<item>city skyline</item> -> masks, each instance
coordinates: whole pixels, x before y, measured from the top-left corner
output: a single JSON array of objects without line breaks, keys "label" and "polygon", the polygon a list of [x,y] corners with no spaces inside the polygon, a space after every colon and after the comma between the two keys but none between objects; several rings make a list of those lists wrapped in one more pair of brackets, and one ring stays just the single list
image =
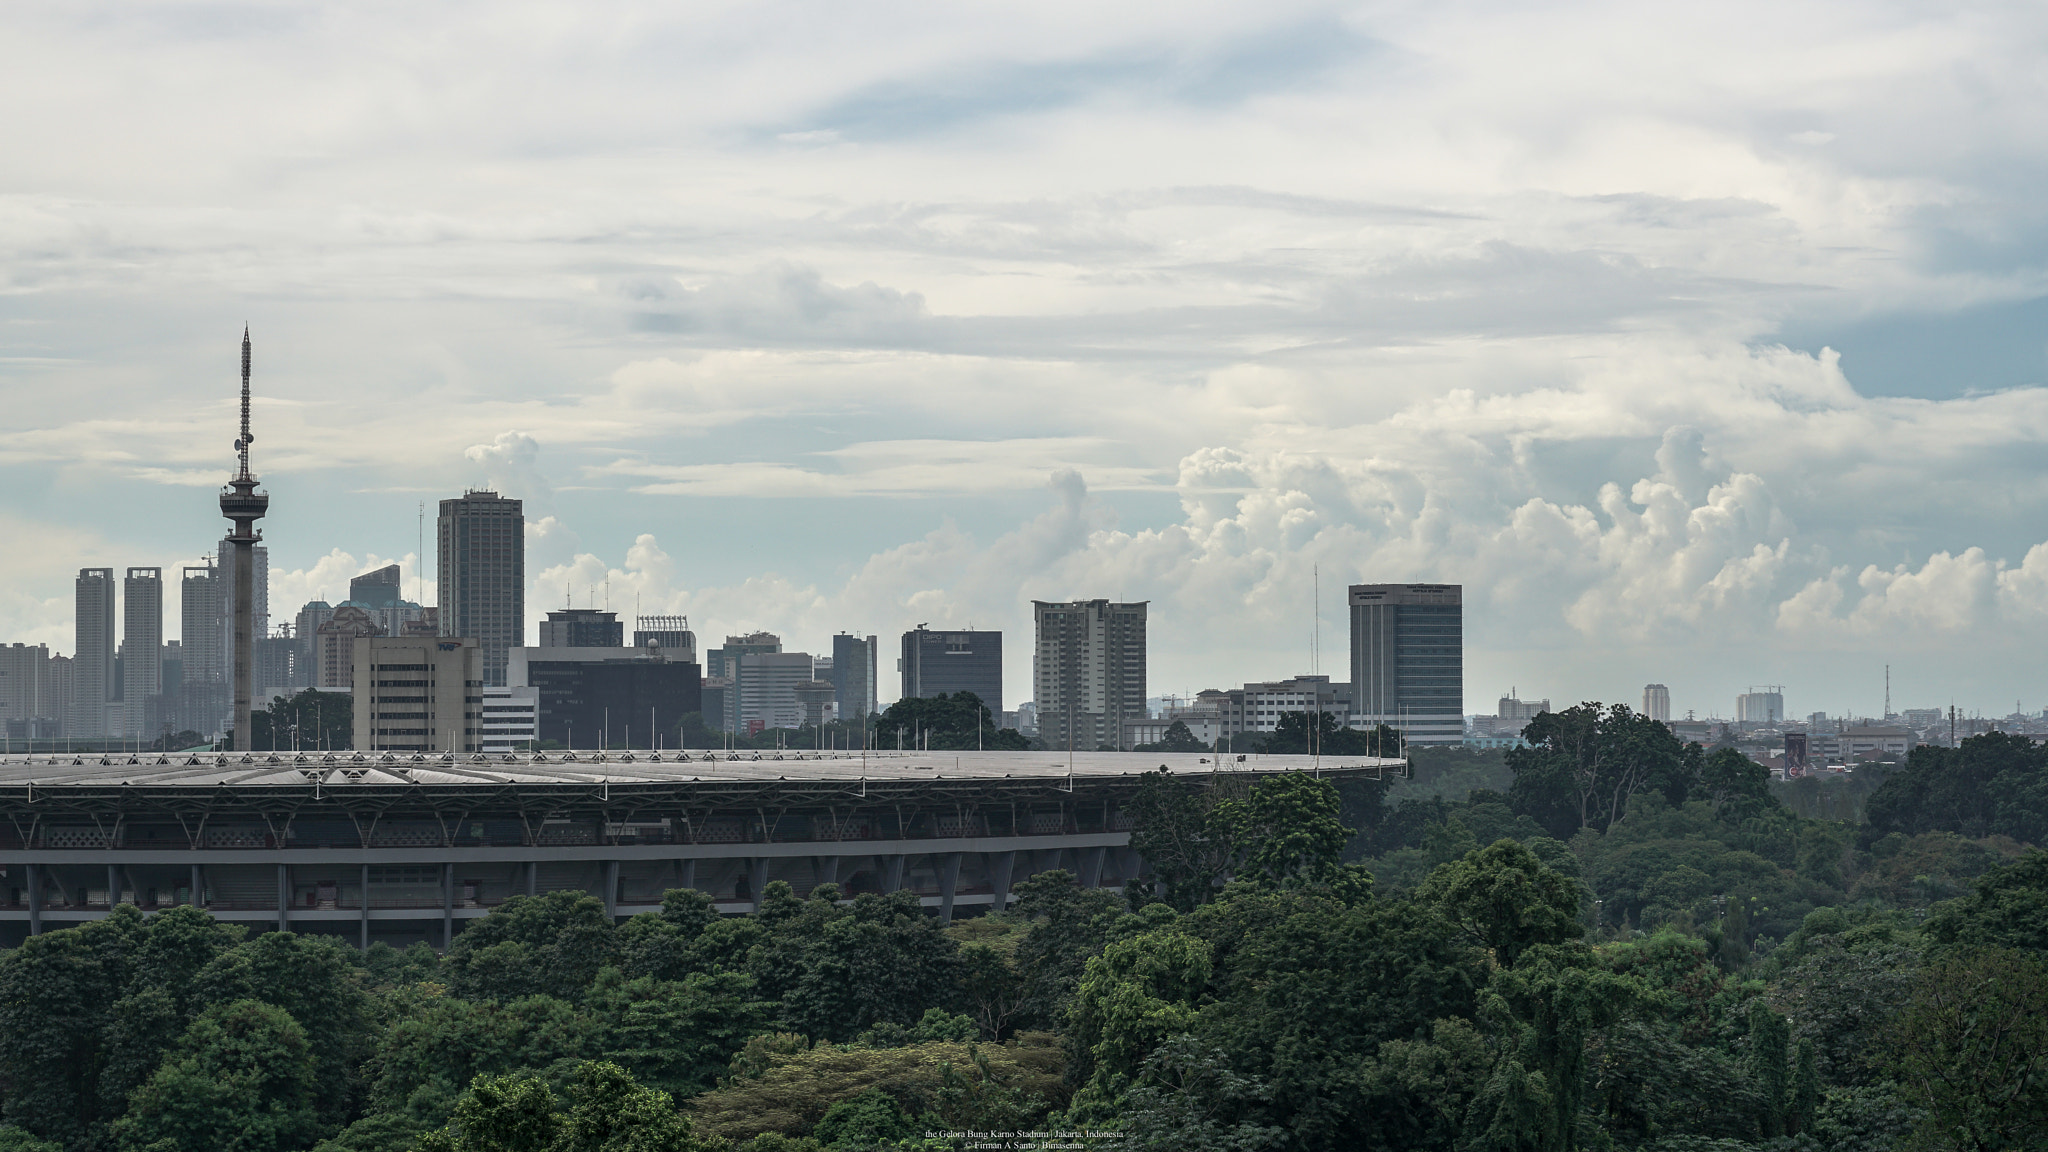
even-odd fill
[{"label": "city skyline", "polygon": [[[1332,583],[1447,582],[1466,587],[1466,709],[1515,683],[1556,699],[1637,700],[1643,683],[1669,683],[1675,712],[1725,710],[1746,684],[1786,683],[1791,711],[1878,712],[1889,663],[1895,700],[2004,714],[2045,672],[2031,636],[2048,618],[2048,493],[2033,480],[2048,425],[2048,271],[2030,179],[2039,145],[2027,52],[2048,19],[2035,11],[1757,9],[1799,34],[1759,45],[1739,10],[1706,27],[1682,11],[1359,9],[1311,4],[1191,10],[1171,27],[1092,11],[885,13],[762,34],[766,14],[631,9],[624,34],[475,43],[455,13],[333,14],[324,22],[187,15],[125,30],[54,7],[13,18],[0,91],[63,113],[14,126],[0,317],[0,379],[12,420],[0,437],[0,640],[70,647],[71,580],[80,567],[183,569],[208,552],[232,406],[220,346],[248,321],[264,341],[262,475],[294,529],[271,533],[273,617],[419,548],[419,504],[490,486],[527,507],[526,617],[609,584],[613,610],[690,615],[704,636],[772,629],[813,651],[842,628],[889,637],[916,623],[1027,632],[1030,601],[1085,596],[1151,603],[1153,690],[1182,693],[1311,671],[1314,570]],[[232,58],[270,80],[261,106],[216,80]],[[337,51],[385,69],[376,101],[332,63]],[[1327,646],[1346,618],[1326,597],[1319,624]],[[1005,680],[1030,676],[1013,645]]]}]

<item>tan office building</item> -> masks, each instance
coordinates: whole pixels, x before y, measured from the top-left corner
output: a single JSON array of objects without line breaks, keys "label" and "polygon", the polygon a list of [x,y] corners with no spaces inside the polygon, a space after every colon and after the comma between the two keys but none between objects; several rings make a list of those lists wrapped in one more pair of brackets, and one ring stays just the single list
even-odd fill
[{"label": "tan office building", "polygon": [[483,653],[475,638],[366,636],[355,638],[353,678],[354,745],[357,750],[440,753],[480,751],[482,739]]}]

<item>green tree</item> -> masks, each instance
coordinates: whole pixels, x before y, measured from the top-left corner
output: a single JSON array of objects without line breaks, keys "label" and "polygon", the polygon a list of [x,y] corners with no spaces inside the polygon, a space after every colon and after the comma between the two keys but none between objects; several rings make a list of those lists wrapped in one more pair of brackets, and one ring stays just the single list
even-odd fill
[{"label": "green tree", "polygon": [[1518,810],[1534,818],[1555,838],[1568,839],[1581,829],[1603,830],[1625,816],[1633,797],[1650,791],[1683,798],[1689,791],[1687,772],[1692,762],[1670,728],[1620,705],[1608,707],[1590,701],[1556,713],[1543,713],[1527,724],[1522,735],[1532,746],[1509,750],[1506,760],[1516,776],[1509,795]]},{"label": "green tree", "polygon": [[1174,926],[1113,942],[1087,964],[1069,1015],[1072,1044],[1088,1054],[1091,1076],[1085,1093],[1096,1107],[1108,1106],[1117,1101],[1153,1051],[1164,1040],[1193,1028],[1198,997],[1206,989],[1212,970],[1212,948],[1207,942]]},{"label": "green tree", "polygon": [[1122,904],[1114,894],[1097,889],[1081,889],[1072,873],[1057,869],[1037,874],[1014,888],[1017,900],[1010,914],[1026,925],[1026,935],[1016,949],[1016,962],[1022,983],[1022,1003],[1019,1014],[1023,1027],[1049,1027],[1061,1019],[1090,959],[1100,952],[1122,913]]},{"label": "green tree", "polygon": [[569,1090],[571,1105],[562,1122],[555,1152],[693,1152],[699,1145],[692,1135],[692,1123],[674,1109],[669,1094],[641,1086],[620,1066],[603,1060],[583,1064]]},{"label": "green tree", "polygon": [[1244,798],[1220,799],[1210,817],[1210,825],[1237,847],[1237,873],[1269,885],[1285,886],[1349,884],[1360,887],[1370,884],[1370,877],[1342,875],[1341,855],[1352,834],[1339,820],[1341,802],[1333,783],[1298,773],[1288,773],[1259,779]]},{"label": "green tree", "polygon": [[[245,750],[347,750],[353,747],[353,702],[350,694],[306,689],[294,695],[275,697],[267,707],[252,713],[252,737]],[[230,732],[227,747],[244,750],[237,735]]]},{"label": "green tree", "polygon": [[1762,1097],[1758,1128],[1766,1139],[1786,1135],[1784,1113],[1791,1086],[1788,1050],[1790,1035],[1788,1022],[1762,1000],[1752,1001],[1749,1013],[1749,1039],[1748,1066],[1750,1075]]},{"label": "green tree", "polygon": [[871,718],[870,747],[895,749],[900,739],[904,748],[922,746],[930,750],[1025,750],[1030,744],[1017,730],[999,728],[992,713],[975,693],[962,691],[926,697],[903,697]]},{"label": "green tree", "polygon": [[282,1009],[251,999],[210,1007],[196,1019],[155,1074],[132,1094],[129,1112],[113,1129],[121,1148],[143,1152],[264,1152],[303,1147],[317,1134],[320,1125],[315,1112],[315,1063],[305,1030]]},{"label": "green tree", "polygon": [[601,901],[581,892],[561,891],[534,897],[515,896],[459,934],[447,952],[446,971],[451,989],[466,997],[507,1000],[540,993],[570,1000],[579,998],[601,968],[615,960],[615,928]]},{"label": "green tree", "polygon": [[1928,1113],[1920,1135],[1934,1146],[1970,1151],[2041,1146],[2048,1138],[2048,963],[2039,955],[1996,947],[1959,955],[1923,969],[1910,1006],[1897,1018],[1890,1034],[1893,1071],[1906,1095]]},{"label": "green tree", "polygon": [[909,1139],[918,1134],[918,1126],[895,1099],[878,1089],[870,1089],[858,1095],[835,1103],[825,1113],[812,1134],[827,1147],[871,1148]]},{"label": "green tree", "polygon": [[1417,891],[1417,898],[1436,904],[1478,944],[1494,954],[1503,966],[1512,966],[1529,947],[1578,939],[1583,931],[1579,922],[1581,891],[1577,882],[1545,866],[1531,851],[1515,841],[1503,839],[1456,862],[1438,867]]},{"label": "green tree", "polygon": [[550,1152],[557,1147],[562,1125],[552,1092],[542,1079],[529,1073],[494,1077],[480,1074],[471,1083],[468,1091],[455,1108],[446,1128],[423,1136],[418,1145],[420,1152]]},{"label": "green tree", "polygon": [[1162,735],[1162,739],[1155,743],[1135,745],[1134,751],[1150,751],[1174,753],[1185,753],[1210,751],[1209,746],[1196,737],[1183,721],[1175,720]]},{"label": "green tree", "polygon": [[1950,949],[1990,947],[2023,949],[2038,952],[2048,951],[2048,852],[2032,851],[2011,865],[1986,872],[1977,878],[1969,895],[1938,908],[1928,920],[1923,933],[1937,948]]},{"label": "green tree", "polygon": [[206,1002],[216,1005],[247,999],[281,1008],[304,1032],[314,1064],[316,1109],[322,1122],[340,1124],[354,1108],[359,1086],[357,1066],[368,1053],[371,1031],[366,1000],[356,976],[356,951],[333,937],[277,932],[262,934],[220,953],[193,977],[193,987]]},{"label": "green tree", "polygon": [[1212,898],[1217,881],[1231,865],[1236,851],[1228,830],[1210,818],[1220,799],[1243,792],[1241,779],[1212,774],[1206,781],[1174,774],[1165,766],[1142,775],[1136,793],[1123,808],[1132,820],[1131,846],[1145,859],[1155,878],[1135,884],[1133,896],[1140,899],[1156,898],[1181,911],[1188,911]]},{"label": "green tree", "polygon": [[142,916],[131,906],[123,905],[106,918],[77,928],[50,932],[27,939],[20,948],[0,954],[0,1083],[5,1089],[6,1118],[40,1138],[84,1147],[120,1114],[101,1094],[110,1056],[104,1042],[114,1021],[113,1009],[131,980],[147,930]]}]

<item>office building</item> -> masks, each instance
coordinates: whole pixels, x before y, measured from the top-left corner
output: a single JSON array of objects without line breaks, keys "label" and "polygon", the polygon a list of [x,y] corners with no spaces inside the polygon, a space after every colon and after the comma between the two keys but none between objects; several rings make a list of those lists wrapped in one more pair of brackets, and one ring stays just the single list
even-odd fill
[{"label": "office building", "polygon": [[1546,699],[1525,701],[1518,698],[1518,689],[1499,699],[1495,716],[1491,728],[1491,734],[1500,735],[1520,736],[1527,724],[1539,715],[1551,711],[1550,701]]},{"label": "office building", "polygon": [[878,638],[872,635],[864,637],[842,632],[834,635],[829,678],[834,686],[834,698],[838,719],[856,721],[878,712]]},{"label": "office building", "polygon": [[1783,686],[1765,686],[1760,688],[1754,687],[1736,697],[1736,723],[1741,724],[1767,725],[1782,724],[1785,718]]},{"label": "office building", "polygon": [[154,567],[130,567],[126,571],[123,583],[124,612],[122,618],[124,656],[122,662],[123,734],[131,740],[149,740],[159,735],[160,698],[162,694],[163,604],[162,569]]},{"label": "office building", "polygon": [[637,617],[632,646],[643,650],[651,646],[658,647],[666,658],[694,663],[697,659],[694,634],[690,631],[687,617],[678,615],[642,615]]},{"label": "office building", "polygon": [[224,625],[224,591],[221,571],[211,562],[204,565],[182,567],[180,575],[180,632],[182,644],[183,679],[178,691],[179,726],[213,738],[229,725],[229,702]]},{"label": "office building", "polygon": [[800,724],[813,727],[821,727],[838,719],[836,708],[836,691],[830,679],[821,678],[797,683],[792,690],[797,709]]},{"label": "office building", "polygon": [[1034,602],[1036,644],[1033,656],[1033,685],[1041,738],[1049,748],[1087,750],[1118,747],[1125,720],[1147,716],[1147,602],[1119,603],[1098,599],[1067,602]]},{"label": "office building", "polygon": [[1671,721],[1670,697],[1669,690],[1665,685],[1653,683],[1645,686],[1643,691],[1642,714],[1650,719],[1667,723]]},{"label": "office building", "polygon": [[632,648],[528,648],[516,650],[510,666],[516,685],[537,690],[536,738],[570,748],[627,748],[678,747],[681,721],[686,714],[702,711],[700,665]]},{"label": "office building", "polygon": [[765,652],[744,654],[737,658],[735,682],[738,710],[736,732],[752,734],[771,728],[797,728],[803,723],[803,712],[797,697],[797,686],[815,679],[814,661],[809,653]]},{"label": "office building", "polygon": [[483,691],[480,647],[473,639],[449,637],[416,638],[365,636],[354,640],[349,678],[352,683],[354,747],[362,751],[475,752],[481,749]]},{"label": "office building", "polygon": [[995,716],[1002,712],[1002,635],[1000,631],[932,631],[922,625],[902,635],[900,663],[902,698],[928,698],[965,691],[974,693]]},{"label": "office building", "polygon": [[1464,739],[1462,680],[1462,586],[1437,584],[1374,584],[1349,587],[1353,700],[1352,727],[1371,729],[1383,724],[1404,732],[1409,743],[1457,745]]},{"label": "office building", "polygon": [[366,608],[375,609],[391,607],[401,602],[402,573],[399,565],[391,564],[381,568],[363,573],[351,579],[348,599]]},{"label": "office building", "polygon": [[67,734],[75,738],[106,737],[109,733],[107,703],[113,695],[116,646],[116,587],[112,568],[81,568],[75,582],[75,650],[71,710],[64,727]]},{"label": "office building", "polygon": [[731,678],[706,676],[701,679],[700,702],[700,720],[706,729],[715,732],[728,732],[733,731],[726,718],[731,715],[733,691]]},{"label": "office building", "polygon": [[522,502],[484,490],[471,490],[461,498],[440,501],[437,528],[438,602],[440,635],[474,638],[482,651],[484,682],[494,687],[507,684],[508,652],[524,645],[524,526]]},{"label": "office building", "polygon": [[623,626],[613,611],[571,608],[548,611],[546,620],[539,625],[539,647],[544,648],[620,648],[625,646]]},{"label": "office building", "polygon": [[[706,652],[704,665],[705,678],[721,678],[730,682],[730,690],[725,693],[723,708],[714,716],[707,712],[705,719],[707,726],[717,731],[742,732],[739,660],[742,656],[779,653],[783,650],[780,636],[765,631],[742,635],[728,635],[723,646]],[[809,679],[811,674],[807,673],[802,679]]]},{"label": "office building", "polygon": [[508,685],[483,688],[481,724],[481,748],[486,753],[503,753],[531,750],[538,738],[539,690],[532,687],[521,685]]}]

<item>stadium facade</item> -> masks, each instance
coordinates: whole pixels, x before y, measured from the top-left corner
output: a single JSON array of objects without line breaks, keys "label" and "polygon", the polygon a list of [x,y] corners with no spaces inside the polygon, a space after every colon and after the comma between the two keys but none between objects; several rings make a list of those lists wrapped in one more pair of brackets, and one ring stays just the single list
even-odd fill
[{"label": "stadium facade", "polygon": [[974,907],[1005,907],[1016,884],[1039,872],[1065,867],[1088,886],[1116,887],[1141,874],[1124,808],[1146,772],[1163,766],[1198,782],[1308,771],[1331,779],[1400,773],[1398,759],[1138,753],[691,752],[456,754],[376,752],[5,756],[0,764],[0,946],[14,946],[28,935],[104,917],[122,902],[149,912],[191,903],[255,928],[336,934],[355,943],[447,945],[463,925],[517,895],[569,890],[597,895],[615,918],[656,909],[669,888],[699,888],[729,914],[752,912],[767,883],[787,880],[799,894],[835,882],[845,896],[910,889],[943,918]]}]

